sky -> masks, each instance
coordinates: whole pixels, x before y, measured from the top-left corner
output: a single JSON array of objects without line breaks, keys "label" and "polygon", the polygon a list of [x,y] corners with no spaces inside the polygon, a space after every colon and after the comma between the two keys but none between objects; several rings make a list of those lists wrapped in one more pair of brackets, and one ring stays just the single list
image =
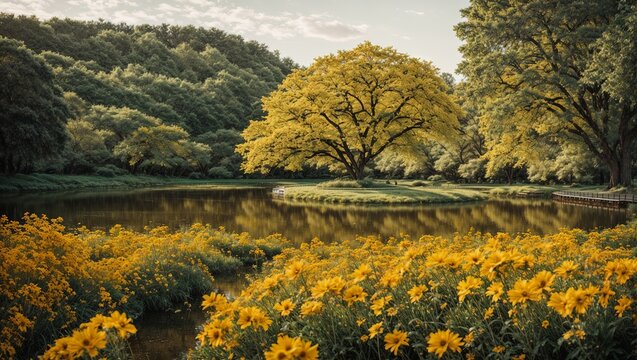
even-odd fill
[{"label": "sky", "polygon": [[367,40],[382,46],[392,46],[400,51],[431,62],[443,72],[454,73],[461,56],[458,50],[460,43],[453,30],[453,26],[461,21],[459,10],[469,5],[469,0],[239,0],[0,0],[0,11],[17,14],[35,15],[41,19],[55,17],[88,20],[102,19],[113,22],[125,22],[131,24],[158,24],[165,23],[181,25],[189,24],[206,27],[215,27],[251,40],[262,42],[272,49],[302,65],[308,66],[315,57],[354,47],[361,42]]}]

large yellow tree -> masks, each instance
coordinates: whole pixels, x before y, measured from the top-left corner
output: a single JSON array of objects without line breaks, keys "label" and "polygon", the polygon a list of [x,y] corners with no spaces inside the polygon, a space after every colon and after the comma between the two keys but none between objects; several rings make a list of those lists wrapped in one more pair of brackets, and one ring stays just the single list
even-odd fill
[{"label": "large yellow tree", "polygon": [[318,58],[309,68],[296,70],[285,79],[278,89],[263,99],[263,107],[267,115],[262,120],[252,121],[242,134],[246,142],[237,147],[237,151],[244,156],[243,169],[247,172],[268,172],[275,167],[294,171],[299,170],[305,165],[344,170],[354,179],[362,178],[365,167],[385,150],[392,149],[398,154],[409,154],[411,149],[423,139],[444,141],[457,133],[460,109],[447,92],[447,87],[431,64],[398,52],[392,48],[385,48],[365,42],[353,49]]}]

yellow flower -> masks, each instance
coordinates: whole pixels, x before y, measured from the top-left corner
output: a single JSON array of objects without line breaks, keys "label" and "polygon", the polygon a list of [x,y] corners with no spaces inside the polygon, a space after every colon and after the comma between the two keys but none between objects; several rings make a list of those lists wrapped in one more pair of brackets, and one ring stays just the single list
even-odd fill
[{"label": "yellow flower", "polygon": [[370,307],[371,310],[373,310],[374,314],[377,315],[383,314],[382,313],[383,308],[394,298],[390,295],[384,297],[382,297],[374,301]]},{"label": "yellow flower", "polygon": [[484,282],[480,279],[472,276],[468,276],[465,280],[460,281],[457,286],[459,301],[463,302],[466,296],[470,294],[472,290],[480,287]]},{"label": "yellow flower", "polygon": [[474,340],[475,337],[473,332],[472,331],[465,335],[463,339],[465,345],[467,345],[471,344]]},{"label": "yellow flower", "polygon": [[247,328],[251,326],[256,329],[260,327],[264,330],[268,330],[269,326],[272,322],[262,310],[257,307],[248,307],[242,308],[239,312],[239,318],[237,324],[243,329]]},{"label": "yellow flower", "polygon": [[304,341],[300,339],[297,339],[297,344],[296,348],[294,352],[294,356],[299,360],[318,360],[319,356],[318,345],[314,345],[309,341]]},{"label": "yellow flower", "polygon": [[285,275],[288,279],[293,280],[297,278],[306,267],[305,263],[302,261],[293,261],[285,270]]},{"label": "yellow flower", "polygon": [[591,294],[580,287],[577,290],[573,288],[569,288],[566,292],[565,296],[566,300],[566,306],[568,311],[570,312],[574,310],[578,313],[581,314],[585,313],[587,309],[593,300]]},{"label": "yellow flower", "polygon": [[372,268],[365,264],[361,264],[351,275],[353,277],[353,281],[356,283],[360,282],[366,279],[367,279],[368,276],[372,274]]},{"label": "yellow flower", "polygon": [[352,286],[346,289],[344,293],[343,298],[348,304],[350,306],[355,302],[364,302],[366,297],[368,294],[364,292],[362,287],[358,285],[352,285]]},{"label": "yellow flower", "polygon": [[548,320],[543,320],[541,326],[546,329],[547,328],[548,328],[550,324]]},{"label": "yellow flower", "polygon": [[633,301],[625,296],[623,296],[618,299],[618,304],[613,308],[616,310],[617,314],[618,317],[622,317],[624,312],[628,309],[633,302]]},{"label": "yellow flower", "polygon": [[54,345],[46,351],[42,358],[43,360],[64,359],[73,359],[79,357],[84,350],[81,348],[75,349],[71,352],[70,345],[74,340],[70,337],[64,337],[56,340]]},{"label": "yellow flower", "polygon": [[284,336],[279,336],[276,343],[271,345],[269,351],[265,352],[265,356],[266,360],[294,360],[294,353],[298,345],[296,340],[286,335]]},{"label": "yellow flower", "polygon": [[107,344],[106,333],[102,331],[98,331],[95,327],[88,327],[82,330],[78,330],[74,332],[68,345],[69,352],[75,354],[81,355],[85,352],[91,357],[97,356],[100,350],[106,347]]},{"label": "yellow flower", "polygon": [[135,334],[137,331],[136,327],[132,324],[132,320],[126,316],[126,314],[116,311],[111,314],[111,316],[104,319],[103,327],[106,329],[113,328],[115,329],[120,337],[125,338],[130,334]]},{"label": "yellow flower", "polygon": [[501,271],[501,267],[504,265],[507,260],[504,253],[500,252],[501,251],[496,251],[489,256],[482,264],[480,270],[480,275],[485,276],[490,280],[494,279],[497,272]]},{"label": "yellow flower", "polygon": [[494,282],[487,288],[486,295],[492,297],[492,302],[496,302],[500,299],[504,292],[504,287],[502,283],[498,282]]},{"label": "yellow flower", "polygon": [[316,299],[322,298],[325,294],[329,292],[334,294],[339,295],[346,283],[340,276],[335,277],[318,281],[316,285],[311,289],[312,297]]},{"label": "yellow flower", "polygon": [[369,338],[371,339],[375,337],[377,335],[382,334],[384,330],[382,326],[383,326],[383,322],[382,321],[372,325],[369,329]]},{"label": "yellow flower", "polygon": [[213,292],[209,295],[203,295],[202,308],[205,310],[209,308],[215,308],[215,310],[218,306],[222,305],[227,302],[227,298],[222,294],[218,294],[214,292]]},{"label": "yellow flower", "polygon": [[308,301],[301,306],[300,314],[304,316],[320,313],[323,307],[323,303],[319,301]]},{"label": "yellow flower", "polygon": [[460,336],[457,334],[449,330],[441,330],[429,334],[427,351],[430,353],[435,353],[440,359],[447,351],[460,352],[461,348],[464,344]]},{"label": "yellow flower", "polygon": [[499,346],[495,346],[492,350],[493,353],[500,353],[506,350],[507,349],[503,346],[501,345],[497,345]]},{"label": "yellow flower", "polygon": [[424,293],[428,290],[426,286],[424,285],[418,285],[413,287],[407,292],[410,296],[410,302],[413,303],[418,302],[422,297]]},{"label": "yellow flower", "polygon": [[391,351],[394,355],[398,354],[399,347],[405,345],[409,345],[409,341],[408,338],[407,333],[399,330],[394,330],[393,332],[385,335],[384,339],[385,345],[385,349]]},{"label": "yellow flower", "polygon": [[517,280],[513,288],[507,292],[509,299],[513,305],[526,303],[528,301],[537,301],[541,299],[541,291],[533,286],[532,282],[525,280]]},{"label": "yellow flower", "polygon": [[485,312],[483,317],[485,321],[486,320],[487,320],[493,316],[494,309],[493,307],[489,307]]},{"label": "yellow flower", "polygon": [[567,305],[567,297],[562,293],[556,292],[552,293],[547,305],[552,308],[557,312],[563,317],[567,317],[571,315],[572,310]]},{"label": "yellow flower", "polygon": [[547,271],[542,271],[537,273],[531,281],[533,287],[541,291],[545,291],[549,292],[553,289],[551,287],[553,284],[555,276],[551,272]]},{"label": "yellow flower", "polygon": [[556,274],[562,277],[565,277],[575,271],[579,266],[572,261],[568,260],[563,262],[562,263],[559,267],[554,270],[555,274]]},{"label": "yellow flower", "polygon": [[496,283],[492,283],[487,289],[487,293],[486,291],[487,296],[491,296],[491,301],[496,302],[501,299],[500,298],[504,292],[504,286],[503,284],[499,282],[494,282]]},{"label": "yellow flower", "polygon": [[564,340],[568,340],[574,336],[581,340],[582,338],[583,340],[586,334],[583,330],[579,329],[571,329],[563,334],[563,336],[562,336]]},{"label": "yellow flower", "polygon": [[280,312],[281,316],[287,316],[292,312],[295,307],[295,305],[290,299],[286,299],[274,305],[274,309]]},{"label": "yellow flower", "polygon": [[610,282],[606,281],[600,291],[600,295],[598,301],[601,307],[606,308],[608,304],[610,299],[615,293],[610,287]]}]

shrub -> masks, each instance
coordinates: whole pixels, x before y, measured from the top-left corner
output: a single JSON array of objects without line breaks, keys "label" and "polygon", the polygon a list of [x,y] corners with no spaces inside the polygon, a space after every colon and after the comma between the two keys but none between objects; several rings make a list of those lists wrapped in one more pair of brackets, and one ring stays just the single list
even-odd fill
[{"label": "shrub", "polygon": [[191,172],[188,177],[191,179],[203,179],[205,178],[203,174],[199,172]]},{"label": "shrub", "polygon": [[332,180],[324,182],[318,184],[317,187],[322,188],[369,188],[381,185],[375,183],[371,178],[366,178],[361,180],[348,180],[340,179]]},{"label": "shrub", "polygon": [[99,176],[106,177],[115,177],[116,175],[114,171],[112,169],[104,167],[100,167],[95,170],[95,174]]},{"label": "shrub", "polygon": [[231,172],[224,167],[212,167],[212,168],[208,170],[208,176],[211,178],[232,178],[233,176]]},{"label": "shrub", "polygon": [[637,282],[637,259],[631,249],[637,245],[637,227],[620,226],[613,229],[587,233],[576,229],[545,236],[471,233],[451,239],[429,236],[414,240],[407,238],[382,241],[374,237],[359,238],[354,242],[325,244],[316,239],[298,249],[289,248],[275,258],[263,274],[256,276],[240,297],[231,302],[215,293],[205,297],[202,305],[211,312],[211,319],[198,335],[199,345],[189,354],[192,359],[265,356],[272,359],[278,353],[297,348],[318,352],[322,358],[360,359],[397,357],[404,358],[420,358],[450,355],[460,358],[579,358],[591,356],[599,358],[631,358],[634,354],[637,325],[633,319],[636,314]]},{"label": "shrub", "polygon": [[415,180],[417,181],[413,181],[410,185],[414,187],[423,187],[428,185],[425,181],[419,180]]},{"label": "shrub", "polygon": [[199,224],[173,233],[166,227],[158,227],[142,232],[131,231],[117,225],[107,232],[82,228],[71,231],[65,229],[61,219],[49,219],[45,216],[25,215],[22,222],[8,220],[6,216],[0,217],[0,310],[0,328],[4,329],[0,338],[0,358],[29,358],[41,351],[50,340],[98,313],[117,310],[136,316],[146,309],[162,310],[211,290],[214,283],[213,275],[234,273],[241,267],[261,263],[287,246],[287,240],[279,236],[273,236],[263,239],[254,239],[246,234],[234,234]]}]

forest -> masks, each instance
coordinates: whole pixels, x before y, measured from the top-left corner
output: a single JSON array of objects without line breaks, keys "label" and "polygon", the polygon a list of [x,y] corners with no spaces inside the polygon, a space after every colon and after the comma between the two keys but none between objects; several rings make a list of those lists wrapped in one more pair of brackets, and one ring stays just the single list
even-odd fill
[{"label": "forest", "polygon": [[297,65],[291,59],[283,59],[264,45],[215,29],[205,29],[192,26],[134,26],[104,22],[86,22],[55,18],[44,22],[32,17],[0,14],[0,47],[3,57],[0,73],[8,82],[2,88],[0,162],[4,173],[23,173],[36,172],[111,175],[125,173],[201,177],[233,177],[239,174],[240,157],[234,153],[234,146],[241,141],[240,133],[250,120],[262,116],[260,99],[275,88]]}]

